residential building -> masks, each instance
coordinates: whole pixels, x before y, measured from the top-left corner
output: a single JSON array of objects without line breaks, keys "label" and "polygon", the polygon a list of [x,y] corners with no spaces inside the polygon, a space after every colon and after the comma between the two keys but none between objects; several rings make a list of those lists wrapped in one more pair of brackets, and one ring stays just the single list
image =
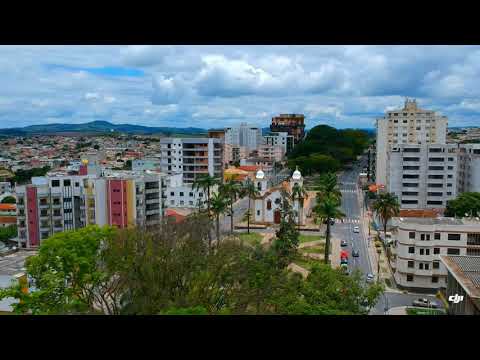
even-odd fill
[{"label": "residential building", "polygon": [[[182,174],[175,174],[177,175],[172,175],[167,178],[166,186],[163,192],[163,196],[165,200],[165,206],[169,208],[198,208],[199,206],[203,206],[206,199],[206,195],[202,189],[193,189],[193,184],[183,182]],[[211,194],[215,193],[218,189],[215,187],[211,189]]]},{"label": "residential building", "polygon": [[446,298],[458,301],[449,301],[448,312],[451,315],[480,315],[480,256],[440,256],[443,265],[447,270],[447,279]]},{"label": "residential building", "polygon": [[263,141],[262,134],[262,129],[259,127],[254,125],[250,125],[246,123],[241,123],[240,125],[231,127],[227,127],[225,130],[225,143],[234,146],[241,146],[245,147],[249,151],[257,149],[261,145]]},{"label": "residential building", "polygon": [[273,132],[286,132],[294,138],[294,144],[298,144],[305,136],[305,116],[302,114],[280,114],[279,116],[273,117],[271,122],[270,129]]},{"label": "residential building", "polygon": [[442,144],[446,144],[446,138],[448,122],[447,117],[439,115],[435,111],[420,109],[417,105],[416,100],[407,100],[403,109],[388,111],[384,117],[376,120],[377,135],[376,144],[376,183],[385,185],[387,182],[388,163],[387,154],[393,146],[401,144],[415,144],[419,145]]},{"label": "residential building", "polygon": [[288,132],[271,132],[270,134],[263,136],[264,142],[265,145],[280,146],[283,148],[283,154],[289,153],[293,148],[294,146],[294,137],[293,135],[289,135]]},{"label": "residential building", "polygon": [[240,164],[240,168],[243,168],[245,166],[255,166],[261,169],[265,173],[266,177],[269,177],[273,175],[274,171],[274,161],[270,159],[257,157],[251,157],[247,158],[241,159]]},{"label": "residential building", "polygon": [[242,146],[236,146],[228,144],[224,144],[224,164],[227,165],[234,164],[232,163],[238,162],[242,159],[248,157],[250,153],[246,147]]},{"label": "residential building", "polygon": [[94,175],[74,176],[66,176],[56,175],[32,178],[32,185],[17,186],[17,218],[19,247],[37,248],[43,240],[58,232],[77,229],[90,224],[105,225],[114,225],[122,228],[134,226],[152,226],[158,224],[162,216],[162,195],[164,174],[149,172],[140,173],[123,171],[119,172],[110,172],[105,170],[103,176],[98,177]]},{"label": "residential building", "polygon": [[150,158],[137,159],[133,160],[132,163],[132,171],[136,171],[155,170],[160,170],[161,168],[161,161],[159,157],[148,157]]},{"label": "residential building", "polygon": [[11,183],[7,181],[3,181],[1,182],[0,183],[0,195],[6,194],[7,193],[11,193],[12,191]]},{"label": "residential building", "polygon": [[461,219],[441,217],[433,218],[394,218],[392,222],[393,226],[392,234],[394,259],[390,263],[395,270],[394,275],[397,284],[400,288],[431,291],[447,287],[447,269],[441,262],[440,255],[480,255],[480,220],[467,218]]},{"label": "residential building", "polygon": [[281,162],[284,158],[284,153],[285,155],[284,149],[282,146],[270,145],[261,145],[258,149],[258,157],[260,158],[264,158],[270,160],[274,162]]},{"label": "residential building", "polygon": [[222,178],[223,174],[223,144],[221,139],[213,138],[164,138],[160,140],[161,158],[161,166],[162,172],[170,175],[179,173],[183,174],[183,181],[186,183],[192,183],[198,178],[207,174],[214,177]]},{"label": "residential building", "polygon": [[448,201],[457,197],[460,193],[468,191],[480,191],[480,144],[424,144],[420,145],[410,144],[395,144],[387,154],[387,168],[386,189],[397,196],[402,209],[424,209],[433,208],[444,209]]}]

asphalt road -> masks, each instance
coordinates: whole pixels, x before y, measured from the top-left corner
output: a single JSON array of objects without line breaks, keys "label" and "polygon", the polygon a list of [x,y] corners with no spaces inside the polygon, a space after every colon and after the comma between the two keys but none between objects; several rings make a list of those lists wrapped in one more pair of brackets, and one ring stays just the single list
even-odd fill
[{"label": "asphalt road", "polygon": [[[363,228],[363,224],[359,221],[362,214],[358,199],[358,190],[356,184],[358,180],[358,176],[367,163],[366,156],[353,165],[351,169],[345,171],[339,178],[339,187],[342,193],[342,203],[341,208],[345,215],[343,223],[336,223],[332,228],[332,235],[337,238],[347,241],[347,246],[343,248],[349,252],[349,271],[357,269],[365,276],[372,271],[367,252],[367,240],[364,235]],[[380,315],[384,314],[387,308],[412,305],[412,301],[421,297],[426,297],[442,305],[434,296],[429,296],[418,294],[409,294],[393,292],[385,292],[376,305],[369,314],[376,315]],[[359,257],[351,257],[352,249],[359,250]],[[359,233],[353,233],[354,226],[358,226],[360,230]]]}]

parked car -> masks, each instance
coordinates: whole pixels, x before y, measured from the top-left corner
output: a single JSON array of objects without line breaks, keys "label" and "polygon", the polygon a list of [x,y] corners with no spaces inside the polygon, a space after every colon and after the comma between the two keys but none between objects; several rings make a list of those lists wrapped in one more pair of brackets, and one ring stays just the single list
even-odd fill
[{"label": "parked car", "polygon": [[355,233],[359,233],[359,231],[360,231],[358,226],[356,226],[353,228],[353,232]]},{"label": "parked car", "polygon": [[374,278],[374,275],[370,273],[369,272],[366,276],[366,281],[369,283],[373,282]]},{"label": "parked car", "polygon": [[348,258],[341,258],[340,263],[341,265],[345,265],[343,264],[347,265],[348,263]]},{"label": "parked car", "polygon": [[415,300],[412,303],[413,306],[421,307],[434,308],[438,308],[439,306],[439,304],[437,302],[430,300],[426,298],[419,298]]},{"label": "parked car", "polygon": [[352,251],[352,256],[355,257],[359,257],[359,251],[355,249],[353,250]]},{"label": "parked car", "polygon": [[348,244],[347,241],[343,240],[341,240],[341,247],[345,247],[349,245]]}]

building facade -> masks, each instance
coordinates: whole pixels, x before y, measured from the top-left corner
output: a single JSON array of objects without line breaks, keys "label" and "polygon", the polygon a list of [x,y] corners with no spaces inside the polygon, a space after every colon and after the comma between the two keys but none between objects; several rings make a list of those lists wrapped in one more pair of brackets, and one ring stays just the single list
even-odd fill
[{"label": "building facade", "polygon": [[294,144],[298,144],[304,138],[305,134],[305,116],[302,114],[280,114],[279,116],[273,117],[271,122],[270,129],[273,132],[286,132],[294,138]]},{"label": "building facade", "polygon": [[388,164],[387,153],[391,150],[392,146],[399,144],[415,144],[419,145],[428,144],[445,144],[446,140],[448,121],[447,117],[438,115],[435,111],[420,109],[417,105],[416,101],[407,99],[403,109],[388,111],[384,117],[376,120],[377,135],[376,142],[376,173],[375,178],[377,183],[385,185],[387,182],[387,176]]},{"label": "building facade", "polygon": [[289,152],[293,149],[294,145],[294,136],[288,134],[288,132],[273,132],[269,134],[264,136],[263,137],[265,146],[266,145],[277,146],[281,146],[283,149],[283,154],[285,154]]},{"label": "building facade", "polygon": [[198,178],[205,175],[222,178],[223,174],[223,143],[222,139],[212,138],[164,138],[160,140],[161,158],[161,171],[167,174],[182,174],[184,183],[192,183]]},{"label": "building facade", "polygon": [[464,255],[475,256],[480,255],[480,221],[476,219],[440,218],[395,218],[393,222],[394,228],[392,232],[394,259],[390,263],[395,270],[394,274],[397,285],[402,288],[432,291],[447,287],[447,269],[441,262],[440,255]]},{"label": "building facade", "polygon": [[262,129],[259,127],[254,125],[250,125],[246,123],[241,123],[240,125],[232,127],[227,127],[225,130],[225,143],[230,145],[237,146],[242,146],[249,150],[254,150],[258,148],[262,143]]}]

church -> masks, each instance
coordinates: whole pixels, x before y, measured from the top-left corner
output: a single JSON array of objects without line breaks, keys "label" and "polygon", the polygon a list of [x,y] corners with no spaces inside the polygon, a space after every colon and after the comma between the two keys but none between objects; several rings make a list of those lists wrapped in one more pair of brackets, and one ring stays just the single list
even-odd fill
[{"label": "church", "polygon": [[[268,181],[265,176],[264,172],[260,169],[256,174],[255,179],[255,185],[259,192],[259,196],[255,198],[254,205],[254,223],[267,225],[270,224],[279,224],[281,220],[281,204],[282,198],[281,193],[282,189],[291,194],[293,187],[297,184],[303,187],[303,177],[298,169],[295,170],[291,178],[272,188],[268,188]],[[299,198],[293,201],[293,209],[296,214],[295,222],[305,226],[307,217],[311,212],[311,208],[314,197],[314,192],[308,192],[308,193],[303,200],[303,206],[301,206]]]}]

